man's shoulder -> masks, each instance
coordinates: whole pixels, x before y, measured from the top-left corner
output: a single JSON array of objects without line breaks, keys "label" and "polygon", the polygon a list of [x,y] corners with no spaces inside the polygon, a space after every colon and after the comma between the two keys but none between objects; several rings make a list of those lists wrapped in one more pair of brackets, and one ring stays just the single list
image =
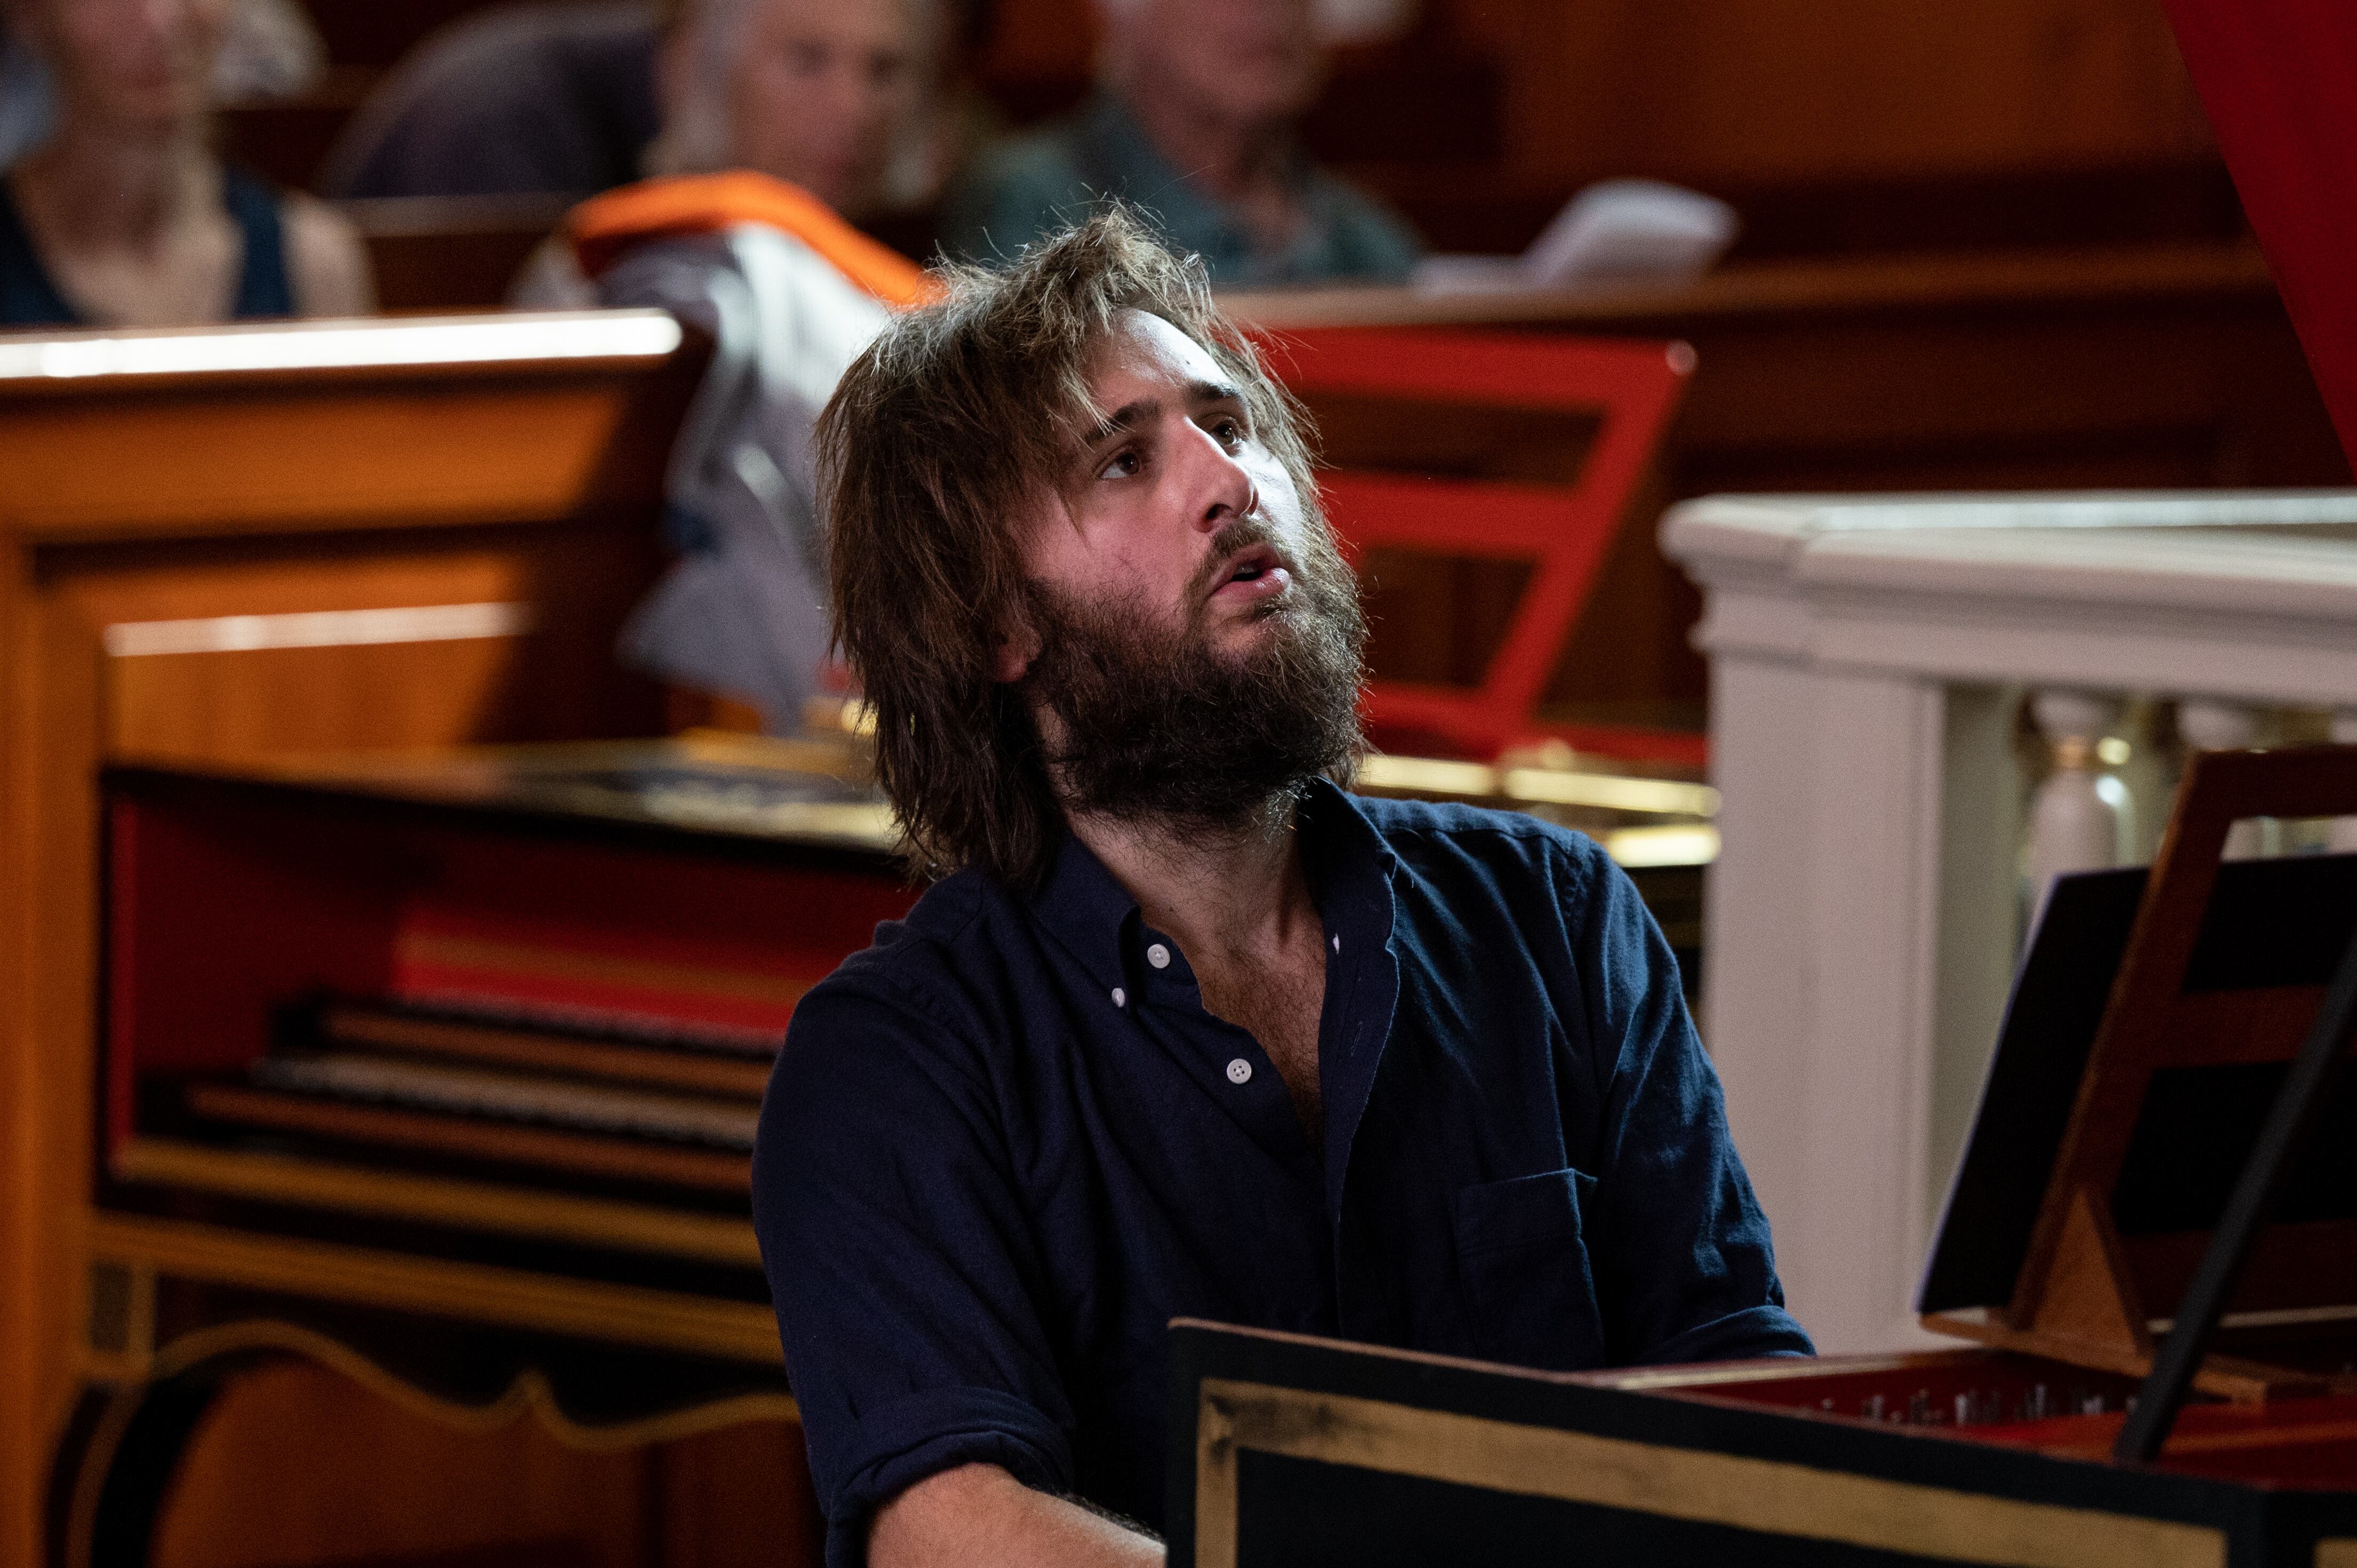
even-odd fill
[{"label": "man's shoulder", "polygon": [[1007,969],[993,950],[1008,947],[1006,896],[978,875],[960,872],[928,889],[902,919],[880,923],[869,946],[852,954],[799,999],[787,1031],[770,1098],[782,1107],[772,1120],[788,1116],[787,1100],[814,1109],[867,1102],[904,1104],[911,1094],[987,1098],[1020,1040],[1002,979]]},{"label": "man's shoulder", "polygon": [[1436,801],[1354,794],[1352,801],[1394,854],[1411,865],[1436,858],[1474,857],[1487,862],[1539,866],[1567,864],[1577,871],[1595,875],[1610,863],[1602,847],[1593,838],[1523,812]]},{"label": "man's shoulder", "polygon": [[826,999],[849,992],[919,995],[969,968],[970,949],[991,942],[991,928],[1012,913],[1011,901],[1002,887],[980,873],[968,869],[952,874],[925,889],[905,917],[878,924],[869,946],[850,955],[809,994]]},{"label": "man's shoulder", "polygon": [[1353,801],[1401,867],[1394,887],[1408,908],[1429,907],[1447,910],[1451,925],[1470,916],[1474,908],[1487,903],[1502,909],[1519,929],[1536,929],[1534,920],[1571,932],[1586,930],[1636,893],[1627,878],[1596,839],[1525,813],[1442,802],[1361,796]]}]

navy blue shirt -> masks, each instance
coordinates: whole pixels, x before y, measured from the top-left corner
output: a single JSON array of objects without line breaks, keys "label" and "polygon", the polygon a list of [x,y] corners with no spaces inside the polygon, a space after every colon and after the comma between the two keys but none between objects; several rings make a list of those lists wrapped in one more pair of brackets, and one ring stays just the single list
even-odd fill
[{"label": "navy blue shirt", "polygon": [[1329,946],[1318,1054],[1325,1122],[1323,1156],[1305,1134],[1279,1074],[1250,1034],[1207,1013],[1186,958],[1085,846],[1067,836],[1039,889],[1024,896],[971,870],[947,878],[800,1002],[765,1103],[754,1163],[754,1213],[836,1566],[860,1563],[867,1512],[936,1470],[980,1460],[1158,1527],[1162,1504],[1165,1325],[1179,1315],[1555,1369],[1809,1352],[1809,1340],[1781,1307],[1766,1225],[1727,1133],[1717,1082],[1688,1020],[1673,956],[1631,883],[1592,841],[1523,815],[1353,797],[1319,781],[1299,810],[1297,839]]}]

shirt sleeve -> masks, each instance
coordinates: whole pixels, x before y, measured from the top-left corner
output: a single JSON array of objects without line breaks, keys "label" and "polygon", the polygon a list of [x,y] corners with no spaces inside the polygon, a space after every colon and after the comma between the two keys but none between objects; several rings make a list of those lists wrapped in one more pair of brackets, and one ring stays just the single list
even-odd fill
[{"label": "shirt sleeve", "polygon": [[1033,1295],[1042,1272],[1012,1171],[992,1084],[978,1055],[922,1008],[876,985],[845,984],[840,975],[802,999],[765,1099],[754,1158],[753,1214],[826,1526],[829,1568],[854,1568],[864,1561],[866,1519],[876,1508],[927,1476],[969,1462],[993,1463],[1043,1491],[1071,1490],[1072,1417]]},{"label": "shirt sleeve", "polygon": [[1604,1111],[1598,1159],[1594,1267],[1614,1360],[1624,1365],[1813,1354],[1810,1338],[1783,1308],[1769,1228],[1727,1130],[1720,1085],[1690,1019],[1674,955],[1627,875],[1598,850],[1573,868],[1574,898],[1586,906],[1570,913]]}]

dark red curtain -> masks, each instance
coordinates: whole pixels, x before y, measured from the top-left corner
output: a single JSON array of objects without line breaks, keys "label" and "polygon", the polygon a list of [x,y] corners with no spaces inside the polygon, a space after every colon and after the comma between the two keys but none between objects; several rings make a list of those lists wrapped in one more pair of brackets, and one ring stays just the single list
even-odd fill
[{"label": "dark red curtain", "polygon": [[2183,54],[2345,449],[2357,466],[2357,0],[2164,0]]}]

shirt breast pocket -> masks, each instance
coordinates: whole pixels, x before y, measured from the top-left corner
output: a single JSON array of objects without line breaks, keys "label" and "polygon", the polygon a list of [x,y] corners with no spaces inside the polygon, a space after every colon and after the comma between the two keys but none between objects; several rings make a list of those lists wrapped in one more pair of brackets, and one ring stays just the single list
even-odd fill
[{"label": "shirt breast pocket", "polygon": [[1464,1187],[1457,1195],[1454,1216],[1458,1270],[1480,1356],[1519,1365],[1556,1370],[1600,1366],[1606,1359],[1600,1316],[1581,1220],[1597,1185],[1595,1177],[1576,1169],[1568,1169]]}]

